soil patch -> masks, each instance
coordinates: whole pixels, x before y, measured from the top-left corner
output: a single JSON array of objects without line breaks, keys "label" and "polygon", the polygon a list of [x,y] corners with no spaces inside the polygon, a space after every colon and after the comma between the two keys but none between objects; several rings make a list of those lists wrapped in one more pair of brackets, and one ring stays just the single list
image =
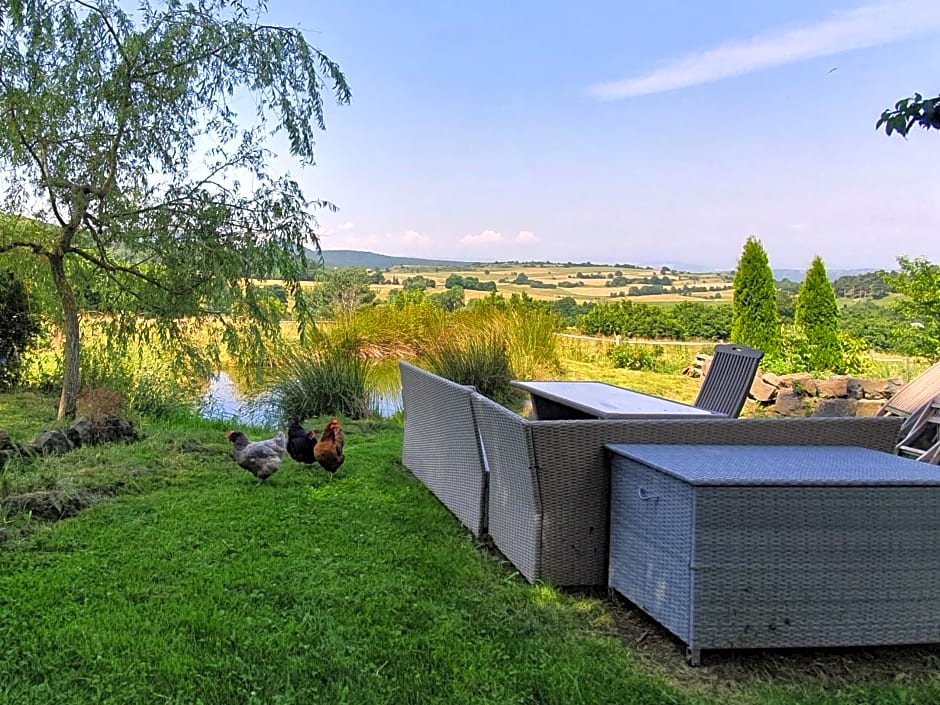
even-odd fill
[{"label": "soil patch", "polygon": [[101,499],[101,495],[84,490],[62,490],[57,489],[10,495],[0,499],[0,513],[30,513],[33,517],[49,521],[56,521],[75,516],[84,509],[98,503]]},{"label": "soil patch", "polygon": [[718,650],[703,651],[701,665],[693,667],[687,663],[685,645],[636,606],[611,590],[604,600],[613,619],[612,631],[624,645],[638,652],[651,669],[689,689],[729,695],[747,689],[773,684],[784,688],[803,687],[848,688],[863,685],[913,684],[935,681],[940,664],[940,645],[887,646],[842,648]]}]

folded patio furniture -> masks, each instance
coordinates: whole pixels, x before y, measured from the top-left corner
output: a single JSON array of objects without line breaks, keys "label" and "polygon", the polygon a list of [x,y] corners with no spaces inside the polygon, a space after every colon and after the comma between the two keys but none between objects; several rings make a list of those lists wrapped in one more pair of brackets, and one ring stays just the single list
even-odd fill
[{"label": "folded patio furniture", "polygon": [[896,453],[902,456],[934,464],[940,464],[940,395],[925,402],[925,403],[902,423],[900,439],[896,447]]},{"label": "folded patio furniture", "polygon": [[473,387],[460,385],[401,360],[398,364],[401,378],[403,412],[405,421],[402,462],[476,537],[486,531],[487,475],[470,398]]},{"label": "folded patio furniture", "polygon": [[911,380],[899,389],[878,411],[878,415],[892,415],[907,418],[913,414],[931,400],[940,395],[940,361]]},{"label": "folded patio furniture", "polygon": [[733,344],[716,345],[714,355],[710,362],[693,405],[733,419],[739,416],[752,384],[763,354],[760,350],[743,345]]}]

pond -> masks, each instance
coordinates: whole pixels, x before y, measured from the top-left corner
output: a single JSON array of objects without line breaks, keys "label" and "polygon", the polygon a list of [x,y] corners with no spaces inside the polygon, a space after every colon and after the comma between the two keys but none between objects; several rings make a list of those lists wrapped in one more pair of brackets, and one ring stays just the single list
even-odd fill
[{"label": "pond", "polygon": [[[236,423],[266,427],[275,426],[279,422],[277,410],[266,400],[264,395],[253,395],[242,390],[228,374],[220,370],[211,378],[207,387],[198,402],[198,413],[205,418],[232,421]],[[402,406],[400,389],[384,390],[376,395],[373,401],[374,413],[384,417],[389,417],[400,411]]]}]

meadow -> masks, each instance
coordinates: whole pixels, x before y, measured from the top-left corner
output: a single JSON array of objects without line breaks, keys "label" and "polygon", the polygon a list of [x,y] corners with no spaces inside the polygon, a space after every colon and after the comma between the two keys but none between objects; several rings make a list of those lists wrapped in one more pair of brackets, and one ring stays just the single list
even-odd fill
[{"label": "meadow", "polygon": [[[396,278],[402,283],[406,278],[418,275],[435,281],[435,292],[444,290],[446,280],[453,275],[476,278],[481,282],[491,282],[496,285],[498,293],[508,297],[515,293],[525,293],[535,299],[550,301],[565,297],[573,297],[577,303],[608,301],[613,296],[628,296],[630,288],[645,286],[640,280],[666,276],[672,281],[671,286],[705,288],[705,291],[693,291],[686,295],[672,292],[631,297],[647,303],[674,303],[682,301],[730,302],[733,287],[729,276],[718,273],[697,273],[614,265],[587,265],[556,263],[540,265],[528,263],[492,263],[464,268],[448,268],[437,266],[398,265],[383,273],[387,281]],[[382,299],[398,286],[386,283],[372,286]],[[487,296],[486,292],[467,289],[464,294],[467,300]],[[546,288],[515,282],[521,275],[531,282],[540,282],[552,288]],[[618,275],[631,282],[615,286],[607,286]]]},{"label": "meadow", "polygon": [[[541,584],[529,585],[484,541],[477,541],[401,464],[402,418],[345,421],[348,460],[334,479],[290,461],[263,486],[232,462],[223,424],[182,415],[171,420],[142,422],[142,441],[75,450],[68,455],[8,466],[1,476],[5,498],[40,492],[70,492],[87,498],[81,513],[58,521],[27,514],[0,513],[0,701],[7,705],[118,703],[571,703],[776,704],[789,703],[931,703],[940,698],[940,684],[934,678],[940,652],[931,647],[761,652],[714,652],[696,669],[685,664],[684,647],[631,606],[606,591],[572,592]],[[53,422],[55,399],[34,393],[0,394],[0,415],[14,439],[28,437]],[[248,429],[259,437],[272,429]],[[650,391],[659,385],[646,373]]]}]

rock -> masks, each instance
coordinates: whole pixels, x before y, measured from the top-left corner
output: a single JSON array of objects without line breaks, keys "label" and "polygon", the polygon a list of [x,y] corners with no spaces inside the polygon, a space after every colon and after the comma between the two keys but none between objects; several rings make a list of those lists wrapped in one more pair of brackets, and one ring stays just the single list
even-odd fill
[{"label": "rock", "polygon": [[783,386],[780,376],[770,372],[764,372],[758,374],[758,378],[764,382],[775,387],[779,387]]},{"label": "rock", "polygon": [[91,426],[91,421],[87,416],[82,416],[74,421],[69,427],[66,432],[67,437],[74,447],[80,447],[87,446],[92,444]]},{"label": "rock", "polygon": [[774,406],[774,411],[785,416],[804,416],[806,412],[805,402],[801,394],[787,390],[778,390]]},{"label": "rock", "polygon": [[889,399],[897,391],[898,387],[896,380],[861,380],[861,390],[862,394],[861,398],[870,399],[878,399],[882,400]]},{"label": "rock", "polygon": [[826,399],[843,398],[848,396],[848,376],[834,376],[824,380],[816,380],[816,388],[818,396]]},{"label": "rock", "polygon": [[791,373],[789,374],[779,376],[779,386],[782,388],[793,388],[795,384],[803,388],[807,382],[813,379],[812,375],[805,373]]},{"label": "rock", "polygon": [[833,417],[843,417],[856,415],[857,400],[845,398],[822,398],[819,401],[812,415],[814,416]]},{"label": "rock", "polygon": [[875,416],[884,405],[884,401],[877,399],[861,399],[857,401],[855,416]]},{"label": "rock", "polygon": [[61,431],[53,429],[41,432],[31,443],[27,444],[26,450],[32,454],[41,455],[54,455],[65,454],[71,449],[71,445],[66,435]]},{"label": "rock", "polygon": [[761,379],[755,379],[750,388],[749,395],[758,402],[765,403],[773,400],[777,393],[777,387]]}]

